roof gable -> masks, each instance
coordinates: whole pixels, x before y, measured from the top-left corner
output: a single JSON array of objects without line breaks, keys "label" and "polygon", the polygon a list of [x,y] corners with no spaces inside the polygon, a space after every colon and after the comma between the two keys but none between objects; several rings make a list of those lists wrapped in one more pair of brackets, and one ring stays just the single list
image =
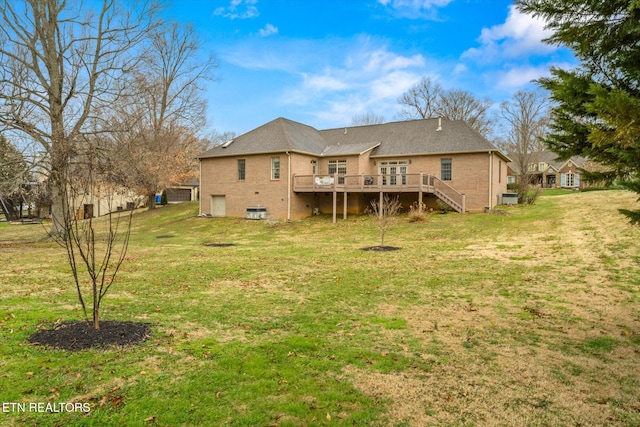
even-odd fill
[{"label": "roof gable", "polygon": [[199,158],[218,157],[290,151],[305,152],[315,154],[322,152],[327,144],[319,134],[317,130],[309,126],[283,118],[278,118],[246,133],[241,135],[226,143],[212,148],[199,156]]}]

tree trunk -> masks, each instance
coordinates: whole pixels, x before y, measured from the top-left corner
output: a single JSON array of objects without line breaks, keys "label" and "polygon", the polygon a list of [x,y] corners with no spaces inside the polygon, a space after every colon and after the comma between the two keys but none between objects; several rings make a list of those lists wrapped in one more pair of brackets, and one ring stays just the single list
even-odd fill
[{"label": "tree trunk", "polygon": [[65,209],[64,204],[64,196],[61,189],[57,188],[53,188],[51,194],[51,213],[52,221],[49,236],[57,236],[64,237],[65,231],[65,220],[64,213]]},{"label": "tree trunk", "polygon": [[150,192],[147,197],[148,197],[148,210],[151,210],[155,209],[156,205],[155,198],[155,192]]},{"label": "tree trunk", "polygon": [[95,302],[94,301],[93,312],[93,328],[94,330],[98,330],[100,329],[99,320],[99,308]]}]

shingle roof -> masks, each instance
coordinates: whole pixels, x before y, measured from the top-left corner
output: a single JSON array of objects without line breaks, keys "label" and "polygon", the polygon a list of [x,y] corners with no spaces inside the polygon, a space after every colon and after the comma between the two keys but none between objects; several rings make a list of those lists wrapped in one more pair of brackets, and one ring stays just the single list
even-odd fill
[{"label": "shingle roof", "polygon": [[199,158],[218,157],[290,151],[294,151],[319,154],[326,148],[327,144],[317,130],[309,126],[282,118],[278,118],[257,128],[235,138],[229,143],[214,147],[199,156]]},{"label": "shingle roof", "polygon": [[229,145],[215,147],[199,156],[201,158],[243,155],[289,151],[309,153],[321,157],[360,154],[372,149],[371,157],[379,157],[449,153],[480,152],[499,151],[488,141],[463,121],[453,121],[445,119],[435,119],[404,121],[381,124],[322,130],[318,130],[306,125],[282,118],[275,120],[237,137]]},{"label": "shingle roof", "polygon": [[376,142],[381,144],[371,153],[371,157],[449,153],[498,151],[493,145],[464,122],[445,119],[427,119],[395,122],[373,125],[325,130],[320,131],[324,138],[332,144],[343,143],[371,143]]}]

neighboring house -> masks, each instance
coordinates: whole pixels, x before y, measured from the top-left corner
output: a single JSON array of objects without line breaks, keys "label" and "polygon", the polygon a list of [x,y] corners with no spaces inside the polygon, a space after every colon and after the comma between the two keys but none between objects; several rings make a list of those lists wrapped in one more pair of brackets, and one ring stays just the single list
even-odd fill
[{"label": "neighboring house", "polygon": [[414,120],[373,125],[321,130],[283,118],[279,118],[200,154],[201,214],[216,216],[245,216],[249,209],[253,212],[265,209],[270,218],[295,219],[309,216],[316,212],[333,213],[334,221],[338,213],[363,213],[370,205],[371,200],[383,200],[384,195],[398,196],[405,207],[418,200],[434,207],[438,198],[459,212],[475,211],[479,212],[496,205],[507,184],[507,163],[511,160],[464,122],[444,119]]},{"label": "neighboring house", "polygon": [[[528,173],[532,184],[538,186],[545,188],[555,188],[578,189],[585,187],[585,181],[581,179],[580,169],[589,169],[590,163],[586,158],[575,156],[567,160],[561,161],[557,160],[558,156],[556,153],[548,151],[542,151],[530,154],[530,161],[528,165]],[[520,175],[518,168],[515,163],[509,163],[509,183],[515,182],[517,175]]]},{"label": "neighboring house", "polygon": [[199,182],[196,180],[189,181],[191,182],[181,184],[177,186],[166,189],[168,203],[177,203],[191,201],[195,201],[199,199]]}]

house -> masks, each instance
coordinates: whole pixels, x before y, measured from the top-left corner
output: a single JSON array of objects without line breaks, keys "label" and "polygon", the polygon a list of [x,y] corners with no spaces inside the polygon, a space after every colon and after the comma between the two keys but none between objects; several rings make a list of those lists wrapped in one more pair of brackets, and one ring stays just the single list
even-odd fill
[{"label": "house", "polygon": [[460,212],[479,212],[496,205],[507,184],[507,163],[511,160],[464,122],[441,119],[417,120],[322,130],[283,118],[279,118],[200,154],[201,214],[215,216],[244,216],[249,212],[265,212],[270,218],[297,219],[309,216],[316,212],[333,213],[334,222],[338,213],[362,213],[369,207],[371,200],[383,200],[384,195],[398,196],[405,207],[416,201],[435,206],[438,199]]},{"label": "house", "polygon": [[[530,154],[530,161],[528,162],[527,171],[532,184],[538,186],[545,188],[554,188],[579,189],[585,187],[585,181],[581,179],[580,169],[590,169],[591,163],[585,157],[574,156],[567,160],[557,160],[558,156],[556,153],[549,151],[541,151]],[[518,167],[515,162],[508,165],[509,176],[508,183],[516,182],[518,174],[520,175]]]}]

